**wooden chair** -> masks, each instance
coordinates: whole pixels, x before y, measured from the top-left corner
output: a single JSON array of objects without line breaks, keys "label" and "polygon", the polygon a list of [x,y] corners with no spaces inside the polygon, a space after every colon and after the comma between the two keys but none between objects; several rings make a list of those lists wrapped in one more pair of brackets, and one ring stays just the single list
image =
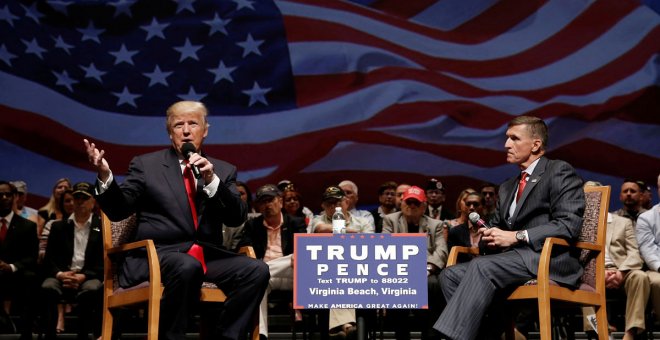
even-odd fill
[{"label": "wooden chair", "polygon": [[[540,337],[543,340],[551,340],[551,301],[558,301],[585,306],[591,306],[595,307],[598,326],[598,338],[603,340],[608,338],[608,324],[606,312],[605,285],[605,269],[604,264],[607,220],[607,210],[609,206],[610,186],[585,187],[585,195],[586,205],[583,224],[579,241],[572,245],[560,238],[546,238],[541,254],[537,279],[531,280],[515,289],[509,296],[507,300],[536,300],[538,304]],[[549,279],[550,257],[553,247],[575,247],[581,249],[580,260],[584,267],[584,271],[579,288],[575,290],[563,287]],[[479,248],[455,247],[451,249],[446,266],[455,264],[460,253],[466,253],[479,256]],[[507,332],[507,339],[513,339],[513,330]]]},{"label": "wooden chair", "polygon": [[[155,246],[152,240],[131,241],[136,229],[136,221],[134,215],[124,220],[112,223],[106,215],[102,213],[102,227],[104,250],[104,297],[102,339],[112,340],[112,335],[114,318],[112,313],[113,309],[147,303],[147,340],[158,340],[158,333],[160,302],[164,287],[161,283],[160,267]],[[116,258],[123,252],[144,247],[147,253],[147,259],[149,263],[149,280],[133,287],[124,289],[118,286]],[[214,283],[204,282],[201,289],[200,299],[204,302],[222,302],[226,301],[226,296]],[[254,340],[259,340],[258,317],[255,313],[254,323],[251,333]],[[256,258],[253,247],[242,247],[240,251],[250,257]]]}]

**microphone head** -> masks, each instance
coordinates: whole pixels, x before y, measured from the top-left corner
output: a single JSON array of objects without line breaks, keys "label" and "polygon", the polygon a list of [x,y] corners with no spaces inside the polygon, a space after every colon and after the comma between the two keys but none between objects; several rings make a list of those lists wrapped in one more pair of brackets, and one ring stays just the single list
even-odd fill
[{"label": "microphone head", "polygon": [[476,224],[479,219],[480,219],[480,215],[479,214],[475,212],[471,212],[468,216],[469,220],[473,223]]},{"label": "microphone head", "polygon": [[189,158],[191,153],[195,153],[196,152],[196,148],[195,147],[192,143],[189,142],[183,143],[181,147],[181,152],[187,160]]}]

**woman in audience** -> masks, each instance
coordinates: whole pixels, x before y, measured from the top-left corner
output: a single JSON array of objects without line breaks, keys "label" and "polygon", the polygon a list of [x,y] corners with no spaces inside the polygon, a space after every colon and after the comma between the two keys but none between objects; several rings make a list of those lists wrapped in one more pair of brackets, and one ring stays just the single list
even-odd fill
[{"label": "woman in audience", "polygon": [[236,181],[236,185],[239,192],[243,201],[247,203],[248,209],[248,220],[259,216],[261,214],[257,212],[256,207],[254,207],[252,195],[250,190],[246,183],[240,181]]},{"label": "woman in audience", "polygon": [[68,189],[71,189],[72,185],[69,179],[65,178],[61,178],[56,181],[50,198],[47,204],[42,207],[38,210],[37,235],[41,235],[44,226],[48,221],[62,219],[63,217],[63,213],[60,209],[58,203],[63,192]]},{"label": "woman in audience", "polygon": [[309,225],[310,220],[313,218],[313,214],[310,210],[305,208],[301,203],[302,199],[301,195],[296,189],[292,182],[283,188],[283,199],[284,205],[283,210],[288,214],[292,216],[304,218],[306,225]]},{"label": "woman in audience", "polygon": [[[449,232],[447,243],[450,252],[453,246],[478,247],[481,239],[481,235],[478,231],[479,227],[468,220],[467,218],[464,223],[451,228]],[[460,213],[465,216],[468,216],[472,211],[482,215],[485,202],[484,196],[477,192],[471,192],[466,195],[463,201],[463,209]],[[473,256],[466,254],[460,254],[459,258],[459,262],[465,262],[470,260]]]},{"label": "woman in audience", "polygon": [[457,198],[456,205],[456,218],[451,220],[447,220],[443,221],[442,225],[443,229],[443,233],[446,241],[448,240],[449,230],[453,227],[466,223],[467,219],[467,215],[463,213],[466,208],[464,201],[468,194],[476,192],[477,191],[471,188],[466,188],[460,192]]}]

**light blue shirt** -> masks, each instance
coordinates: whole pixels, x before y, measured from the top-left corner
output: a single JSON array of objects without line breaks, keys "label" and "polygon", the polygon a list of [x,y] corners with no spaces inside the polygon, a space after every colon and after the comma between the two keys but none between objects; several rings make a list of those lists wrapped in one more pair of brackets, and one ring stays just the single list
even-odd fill
[{"label": "light blue shirt", "polygon": [[649,210],[638,216],[636,228],[636,236],[638,243],[641,256],[644,261],[650,269],[657,272],[660,267],[660,204],[657,204]]}]

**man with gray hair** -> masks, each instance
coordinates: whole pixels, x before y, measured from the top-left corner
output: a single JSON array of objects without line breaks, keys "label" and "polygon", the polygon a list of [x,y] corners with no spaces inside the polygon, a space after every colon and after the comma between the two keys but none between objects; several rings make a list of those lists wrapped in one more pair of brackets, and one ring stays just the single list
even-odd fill
[{"label": "man with gray hair", "polygon": [[338,187],[343,190],[348,204],[348,210],[350,214],[363,218],[367,219],[369,224],[374,231],[375,229],[375,224],[373,215],[369,211],[365,210],[358,210],[356,207],[358,199],[358,189],[357,185],[353,182],[349,180],[345,180],[339,183]]}]

